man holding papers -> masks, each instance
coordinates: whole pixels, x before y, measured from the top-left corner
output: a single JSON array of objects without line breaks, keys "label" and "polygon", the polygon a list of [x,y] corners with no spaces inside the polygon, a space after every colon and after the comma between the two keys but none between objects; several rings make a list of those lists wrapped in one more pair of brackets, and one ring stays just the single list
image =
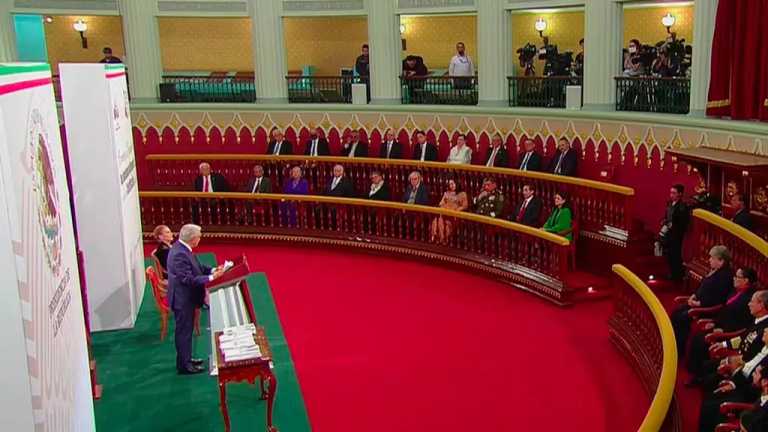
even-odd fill
[{"label": "man holding papers", "polygon": [[193,224],[187,224],[182,227],[179,233],[179,240],[172,247],[168,257],[168,295],[169,306],[173,310],[175,322],[175,344],[177,352],[177,370],[180,375],[198,374],[205,371],[202,360],[192,358],[192,338],[194,315],[195,309],[202,306],[205,298],[205,284],[211,280],[218,278],[225,270],[221,267],[211,268],[200,264],[191,251],[199,244],[201,237],[201,227]]}]

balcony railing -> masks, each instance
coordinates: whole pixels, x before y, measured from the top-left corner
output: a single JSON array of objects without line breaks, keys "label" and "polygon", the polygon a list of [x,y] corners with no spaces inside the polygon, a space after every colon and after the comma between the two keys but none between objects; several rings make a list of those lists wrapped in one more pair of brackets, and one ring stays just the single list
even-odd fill
[{"label": "balcony railing", "polygon": [[616,77],[616,111],[628,111],[651,112],[684,114],[689,112],[690,94],[690,78],[626,77]]},{"label": "balcony railing", "polygon": [[256,102],[255,82],[252,76],[245,75],[225,76],[198,76],[164,75],[160,87],[161,102]]},{"label": "balcony railing", "polygon": [[477,105],[478,101],[478,81],[477,76],[471,77],[454,77],[448,76],[434,77],[430,76],[420,77],[401,77],[402,96],[400,101],[404,104],[422,104],[445,105]]},{"label": "balcony railing", "polygon": [[288,98],[291,103],[352,103],[352,84],[358,83],[365,84],[368,82],[368,77],[338,76],[328,76],[295,75],[286,77],[288,92]]},{"label": "balcony railing", "polygon": [[508,90],[509,106],[514,107],[534,107],[557,108],[565,108],[566,100],[566,89],[568,85],[581,85],[582,80],[581,77],[534,77],[530,76],[514,77],[510,76],[508,79]]},{"label": "balcony railing", "polygon": [[[335,247],[355,247],[367,250],[465,266],[476,272],[485,273],[560,304],[569,303],[570,293],[564,281],[568,266],[569,240],[535,228],[467,212],[458,212],[441,208],[392,202],[318,196],[237,193],[163,192],[142,192],[140,196],[142,223],[145,232],[150,232],[158,224],[177,226],[193,221],[204,225],[207,233],[216,237],[241,239],[252,238],[295,243],[325,244]],[[439,244],[431,238],[431,225],[439,218],[451,225],[453,234],[447,238],[447,244]]]}]

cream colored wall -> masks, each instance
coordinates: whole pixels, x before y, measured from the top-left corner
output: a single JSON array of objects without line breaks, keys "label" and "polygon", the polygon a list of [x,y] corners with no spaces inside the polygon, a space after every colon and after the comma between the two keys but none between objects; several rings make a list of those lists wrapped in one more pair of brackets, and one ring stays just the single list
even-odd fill
[{"label": "cream colored wall", "polygon": [[250,18],[237,18],[215,17],[208,18],[170,17],[159,17],[158,21],[163,71],[253,71],[254,67]]},{"label": "cream colored wall", "polygon": [[476,16],[464,15],[454,15],[434,16],[401,16],[401,24],[405,26],[405,32],[402,36],[406,41],[407,50],[403,52],[403,57],[413,54],[421,56],[429,70],[438,69],[447,70],[451,59],[456,52],[455,46],[457,42],[464,42],[467,54],[471,57],[475,65],[478,65],[477,44]]},{"label": "cream colored wall", "polygon": [[672,29],[672,31],[677,33],[679,39],[684,38],[689,45],[693,40],[693,26],[694,12],[692,4],[691,6],[669,7],[625,8],[624,13],[624,46],[626,47],[630,39],[638,39],[641,43],[652,45],[666,38],[667,34],[666,28],[662,25],[661,20],[668,12],[676,17],[676,22]]},{"label": "cream colored wall", "polygon": [[361,46],[368,41],[367,17],[285,17],[284,22],[284,37],[286,48],[286,58],[289,71],[300,71],[304,65],[311,65],[315,67],[315,75],[329,75],[336,76],[340,74],[340,68],[354,68],[356,57],[360,55]]},{"label": "cream colored wall", "polygon": [[[45,24],[45,35],[48,54],[48,60],[52,67],[54,75],[58,73],[58,64],[64,62],[96,62],[103,58],[102,49],[106,46],[111,47],[115,56],[122,58],[124,54],[124,49],[121,18],[116,16],[54,16],[53,22]],[[82,48],[80,35],[73,28],[73,23],[79,19],[83,19],[88,25],[86,36],[89,44],[87,49]]]},{"label": "cream colored wall", "polygon": [[[557,45],[560,52],[572,51],[576,55],[579,51],[578,41],[584,37],[584,11],[570,11],[572,12],[538,13],[531,13],[527,12],[515,13],[511,14],[512,40],[512,53],[517,76],[522,76],[524,71],[519,65],[517,50],[529,42],[540,48],[543,44],[542,39],[534,26],[537,19],[542,18],[547,22],[547,28],[543,34],[549,37],[550,43]],[[544,68],[544,61],[536,59],[535,64],[535,71],[537,76],[541,76]]]}]

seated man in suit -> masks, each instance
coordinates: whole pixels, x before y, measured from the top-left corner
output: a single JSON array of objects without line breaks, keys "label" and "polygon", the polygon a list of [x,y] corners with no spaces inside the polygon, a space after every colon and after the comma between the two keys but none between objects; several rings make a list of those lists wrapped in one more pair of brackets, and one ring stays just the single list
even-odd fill
[{"label": "seated man in suit", "polygon": [[283,132],[279,129],[275,128],[272,133],[273,138],[270,142],[268,146],[266,154],[273,155],[293,155],[293,150],[292,143],[284,138]]},{"label": "seated man in suit", "polygon": [[535,195],[535,187],[531,184],[525,184],[522,189],[524,200],[514,209],[512,221],[525,225],[535,227],[541,226],[540,220],[543,205],[542,200]]},{"label": "seated man in suit", "polygon": [[735,212],[731,220],[736,224],[746,229],[751,231],[753,227],[753,222],[749,210],[746,206],[743,194],[737,193],[732,196],[731,201],[731,205]]},{"label": "seated man in suit", "polygon": [[577,168],[577,158],[576,151],[572,149],[570,143],[566,137],[562,137],[558,143],[558,150],[550,162],[549,168],[549,172],[560,175],[569,176],[575,176]]},{"label": "seated man in suit", "polygon": [[[264,193],[272,193],[272,187],[271,180],[267,177],[264,176],[264,170],[262,166],[257,164],[253,168],[253,176],[249,179],[242,192],[257,194]],[[264,210],[263,203],[255,203],[249,200],[245,202],[245,220],[248,224],[252,224],[254,220],[254,216],[263,217]]]},{"label": "seated man in suit", "polygon": [[205,371],[202,360],[192,358],[192,334],[195,309],[202,306],[205,298],[205,284],[223,274],[223,269],[219,267],[213,269],[198,262],[192,251],[199,244],[201,237],[201,227],[193,224],[187,224],[182,227],[179,233],[179,241],[173,245],[168,256],[168,299],[169,305],[174,314],[175,324],[175,345],[177,354],[176,367],[178,373],[182,375],[197,374]]},{"label": "seated man in suit", "polygon": [[497,184],[494,178],[489,177],[484,179],[482,190],[479,195],[473,199],[474,211],[477,214],[492,217],[501,217],[502,212],[504,205],[504,197],[497,188]]},{"label": "seated man in suit", "polygon": [[[212,172],[210,164],[203,162],[199,166],[199,175],[195,178],[194,185],[195,191],[212,193],[215,192],[229,192],[229,186],[224,176],[219,173]],[[192,206],[192,221],[196,223],[200,222],[200,212],[202,207],[203,211],[208,210],[210,215],[210,219],[213,223],[217,223],[218,219],[218,210],[219,202],[215,199],[204,199]]]},{"label": "seated man in suit", "polygon": [[402,198],[402,202],[410,204],[429,205],[429,194],[425,184],[424,185],[421,173],[417,171],[413,171],[408,175],[409,184],[406,189]]},{"label": "seated man in suit", "polygon": [[367,198],[372,200],[385,201],[390,201],[390,194],[389,189],[384,180],[382,173],[378,170],[373,170],[371,173],[371,186]]},{"label": "seated man in suit", "polygon": [[508,167],[508,154],[507,150],[503,144],[503,140],[500,134],[497,133],[492,136],[491,144],[487,150],[486,156],[484,160],[484,165],[488,167]]},{"label": "seated man in suit", "polygon": [[355,193],[353,185],[350,179],[344,175],[344,169],[342,165],[336,164],[333,168],[333,176],[331,180],[328,184],[324,192],[324,195],[338,197],[351,198],[355,196]]},{"label": "seated man in suit", "polygon": [[438,153],[437,147],[433,144],[427,142],[427,138],[426,134],[422,131],[416,131],[417,144],[414,148],[413,155],[412,159],[419,161],[437,161]]},{"label": "seated man in suit", "polygon": [[327,139],[323,137],[323,132],[322,128],[318,127],[310,130],[310,137],[305,146],[305,155],[310,156],[329,156],[331,155]]},{"label": "seated man in suit", "polygon": [[381,144],[379,157],[385,159],[402,159],[403,155],[403,150],[402,145],[398,142],[394,133],[391,129],[386,129],[384,136],[384,140]]},{"label": "seated man in suit", "polygon": [[344,144],[342,151],[343,156],[352,158],[357,157],[368,157],[368,144],[365,142],[361,142],[360,139],[359,132],[356,130],[352,130],[350,133],[350,141]]},{"label": "seated man in suit", "polygon": [[520,154],[520,162],[517,169],[524,171],[540,171],[542,158],[536,151],[535,146],[535,142],[531,139],[525,139],[524,144],[525,152]]}]

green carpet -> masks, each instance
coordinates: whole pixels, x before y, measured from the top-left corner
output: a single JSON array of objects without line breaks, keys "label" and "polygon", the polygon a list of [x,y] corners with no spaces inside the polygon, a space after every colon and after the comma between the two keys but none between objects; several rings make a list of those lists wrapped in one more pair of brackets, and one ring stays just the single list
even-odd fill
[{"label": "green carpet", "polygon": [[[222,431],[223,427],[216,379],[206,374],[191,376],[176,375],[173,336],[173,318],[169,324],[169,334],[165,341],[159,341],[159,318],[150,287],[147,282],[143,303],[134,329],[94,333],[92,339],[93,351],[100,383],[103,387],[103,397],[95,403],[96,426],[98,431],[118,432],[137,431]],[[266,278],[262,272],[249,275],[248,282],[258,322],[265,327],[273,353],[278,386],[274,412],[274,423],[281,432],[302,432],[311,430],[299,384]],[[227,385],[228,404],[233,432],[265,430],[265,402],[259,400],[259,387],[243,383]],[[201,320],[202,335],[194,339],[193,352],[195,357],[207,360],[210,352],[210,335],[207,330],[208,316],[204,313]],[[201,254],[200,261],[209,265],[215,265],[216,261],[214,254]]]}]

